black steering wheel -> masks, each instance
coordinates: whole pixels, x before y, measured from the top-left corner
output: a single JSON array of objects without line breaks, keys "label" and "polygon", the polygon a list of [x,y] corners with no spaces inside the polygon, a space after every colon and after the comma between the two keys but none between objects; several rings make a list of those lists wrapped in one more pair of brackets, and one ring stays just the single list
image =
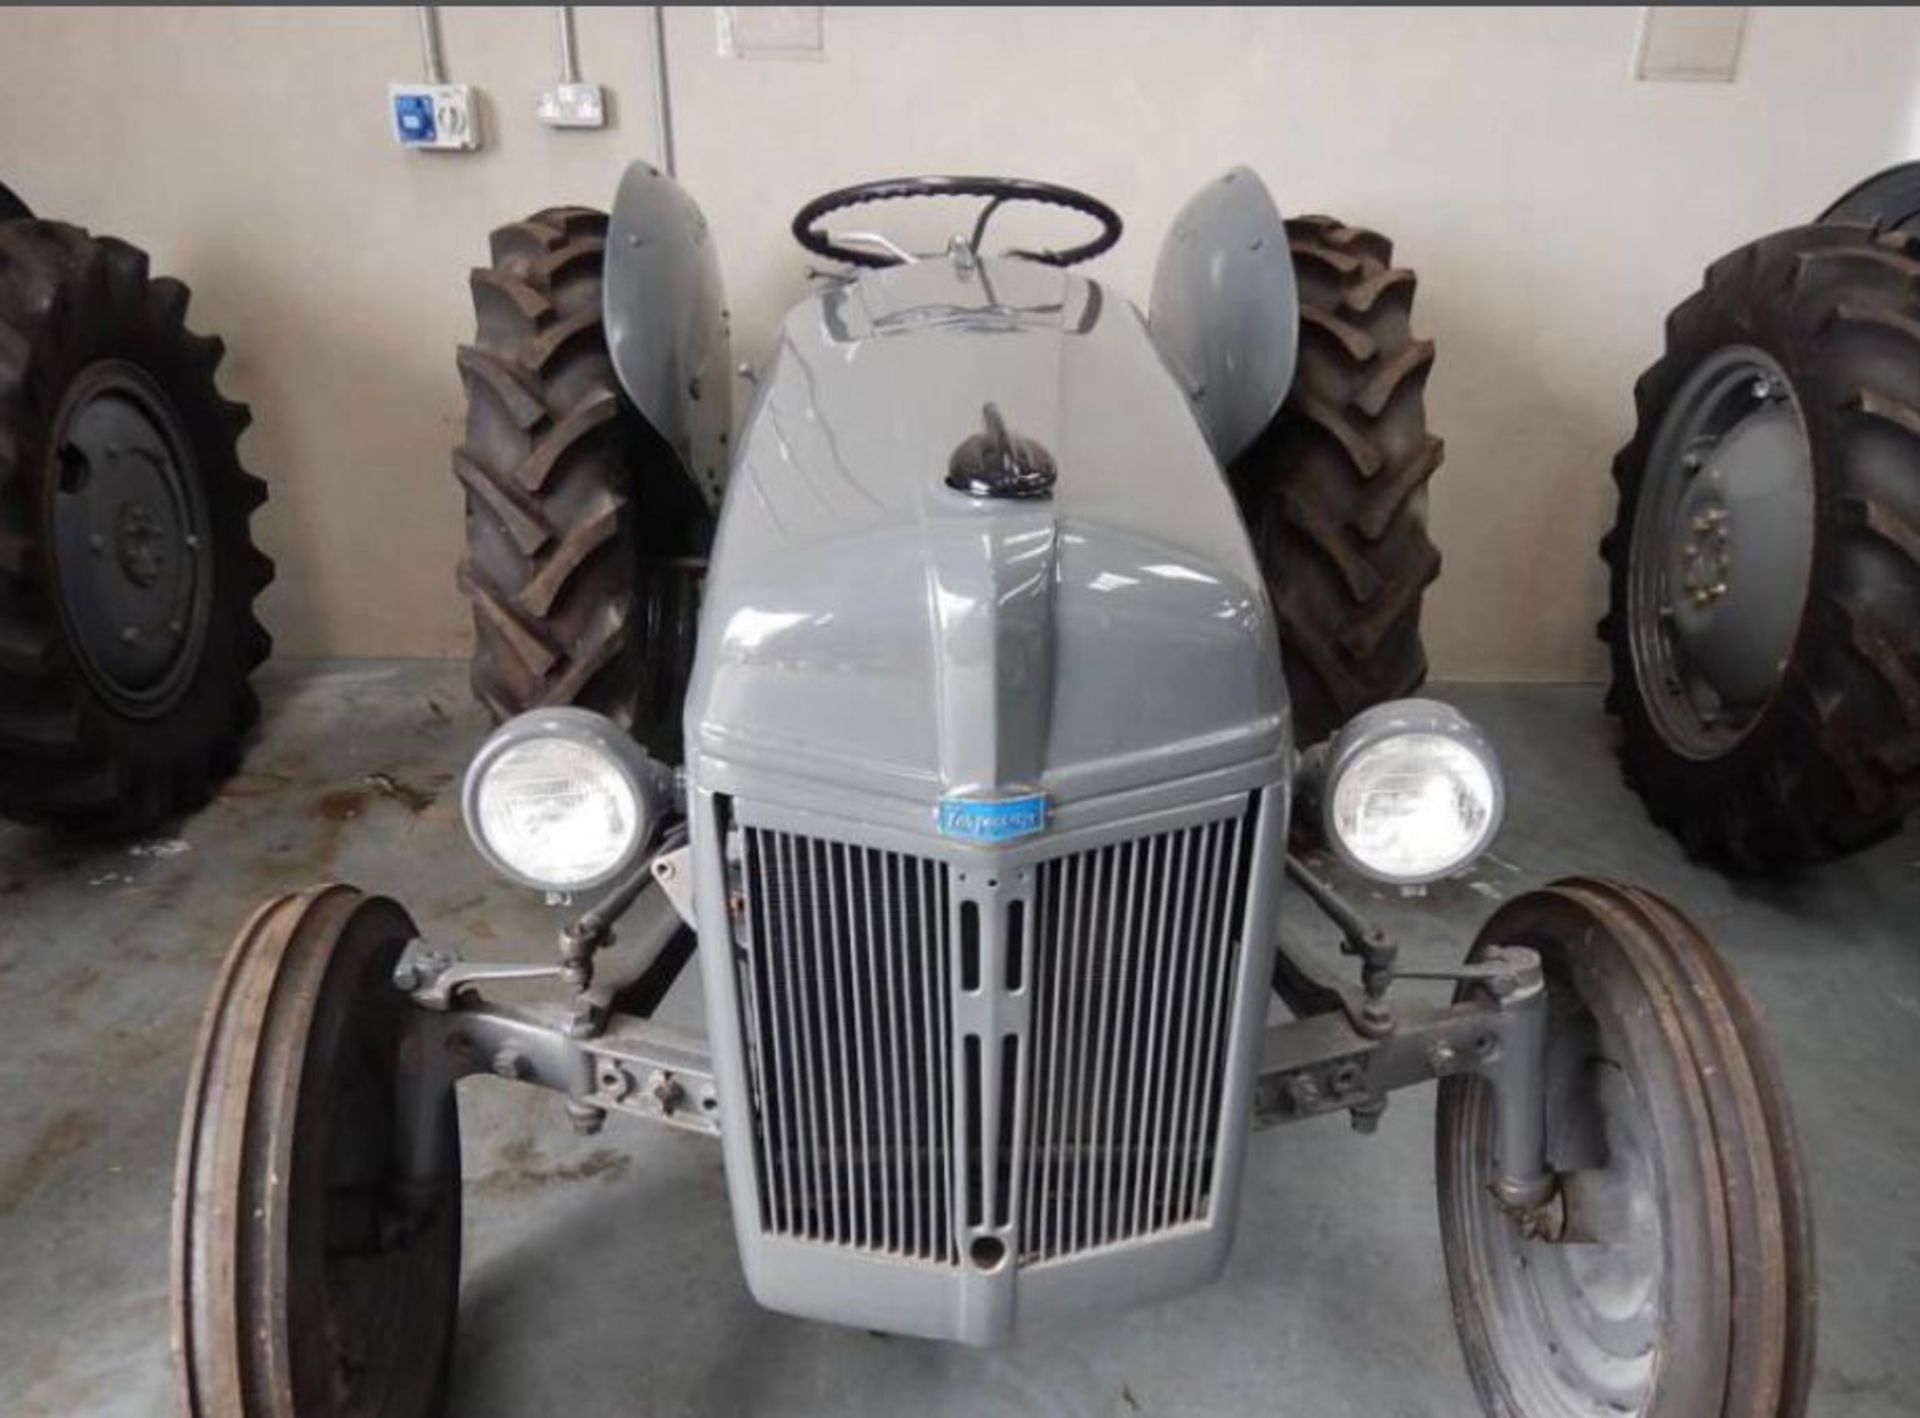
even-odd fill
[{"label": "black steering wheel", "polygon": [[1118,214],[1104,202],[1075,188],[1028,179],[970,176],[921,176],[870,181],[827,193],[808,201],[793,218],[792,233],[801,246],[817,256],[855,266],[877,268],[900,264],[904,256],[841,245],[818,224],[830,214],[859,205],[894,199],[940,196],[980,197],[990,199],[976,222],[969,244],[977,253],[989,222],[999,207],[1008,202],[1030,202],[1066,208],[1096,220],[1102,229],[1091,241],[1060,251],[1013,251],[1008,254],[1059,267],[1073,266],[1106,252],[1118,242],[1124,227]]}]

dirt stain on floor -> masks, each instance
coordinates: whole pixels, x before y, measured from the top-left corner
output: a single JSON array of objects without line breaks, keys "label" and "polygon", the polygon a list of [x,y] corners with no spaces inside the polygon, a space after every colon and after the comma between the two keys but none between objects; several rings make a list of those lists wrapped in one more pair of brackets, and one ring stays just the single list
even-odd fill
[{"label": "dirt stain on floor", "polygon": [[417,783],[392,772],[376,771],[365,775],[358,786],[332,790],[321,795],[312,809],[312,815],[328,823],[341,824],[363,814],[372,798],[378,797],[394,801],[411,813],[418,815],[434,805],[441,789],[451,780],[453,774],[442,772],[430,773]]},{"label": "dirt stain on floor", "polygon": [[421,775],[418,782],[388,770],[365,774],[356,786],[332,789],[315,799],[307,815],[321,826],[311,857],[320,862],[331,861],[346,825],[366,815],[376,798],[394,802],[416,819],[435,807],[441,792],[455,775],[441,770]]},{"label": "dirt stain on floor", "polygon": [[330,791],[320,796],[316,801],[311,815],[325,822],[338,825],[359,816],[366,806],[369,794],[366,790],[357,787]]},{"label": "dirt stain on floor", "polygon": [[315,801],[308,815],[319,824],[318,839],[311,853],[312,859],[322,864],[331,861],[336,852],[341,834],[346,825],[359,817],[365,809],[368,797],[367,791],[360,788],[344,788],[323,793]]},{"label": "dirt stain on floor", "polygon": [[36,1191],[64,1162],[101,1135],[102,1123],[98,1116],[86,1110],[70,1109],[59,1114],[42,1127],[23,1156],[0,1177],[0,1215],[10,1214]]},{"label": "dirt stain on floor", "polygon": [[609,1148],[598,1148],[576,1162],[556,1163],[546,1157],[530,1140],[519,1139],[501,1149],[499,1166],[473,1179],[469,1186],[469,1192],[492,1199],[504,1199],[522,1197],[552,1186],[576,1183],[602,1176],[622,1174],[631,1166],[630,1153]]},{"label": "dirt stain on floor", "polygon": [[264,771],[238,774],[230,778],[220,787],[217,796],[222,799],[239,799],[264,797],[284,789],[293,781],[289,775]]},{"label": "dirt stain on floor", "polygon": [[386,772],[377,772],[366,775],[363,782],[369,790],[399,803],[409,811],[417,815],[433,805],[437,796],[436,792]]}]

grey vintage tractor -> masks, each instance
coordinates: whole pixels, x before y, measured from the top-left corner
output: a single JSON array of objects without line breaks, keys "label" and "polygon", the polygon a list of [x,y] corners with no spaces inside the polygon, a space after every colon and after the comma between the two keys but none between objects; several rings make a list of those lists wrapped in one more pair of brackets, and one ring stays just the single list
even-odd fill
[{"label": "grey vintage tractor", "polygon": [[[336,884],[266,902],[240,932],[218,982],[189,1092],[178,1175],[174,1288],[182,1411],[195,1415],[422,1415],[443,1406],[457,1314],[462,1209],[456,1079],[483,1073],[554,1091],[582,1130],[618,1114],[718,1141],[747,1285],[770,1308],[841,1324],[978,1345],[1203,1286],[1225,1262],[1253,1131],[1335,1112],[1370,1130],[1395,1090],[1437,1079],[1439,1217],[1468,1367],[1489,1412],[1512,1417],[1798,1415],[1811,1377],[1814,1305],[1807,1206],[1786,1099],[1758,1019],[1719,953],[1679,911],[1642,889],[1569,879],[1503,905],[1452,969],[1413,971],[1306,850],[1318,843],[1360,878],[1412,888],[1469,866],[1499,830],[1506,792],[1492,745],[1456,711],[1425,698],[1368,703],[1421,669],[1410,614],[1434,565],[1418,493],[1438,454],[1412,401],[1431,350],[1406,333],[1410,283],[1378,236],[1323,219],[1284,224],[1258,177],[1239,169],[1194,196],[1163,245],[1148,313],[1066,268],[1112,245],[1120,219],[1085,193],[1016,179],[923,178],[865,184],[808,203],[795,232],[838,270],[791,311],[738,429],[716,259],[700,212],[670,179],[633,167],[608,219],[568,208],[504,229],[475,285],[481,338],[461,355],[473,409],[456,469],[468,488],[478,690],[507,717],[470,763],[462,804],[475,847],[509,879],[582,904],[550,962],[481,963],[420,932],[396,902]],[[842,208],[922,196],[979,198],[980,214],[934,254],[821,225]],[[1065,206],[1100,225],[1083,246],[986,254],[991,219],[1021,201]],[[1353,979],[1282,932],[1282,905],[1330,920],[1357,966]],[[695,960],[705,1035],[666,1026],[653,1006]],[[1395,997],[1406,977],[1454,981],[1451,1004]],[[545,979],[548,1003],[502,1004],[499,984]]]},{"label": "grey vintage tractor", "polygon": [[246,406],[221,397],[215,378],[223,343],[186,327],[188,289],[176,279],[150,276],[146,253],[123,241],[34,216],[17,196],[0,186],[0,816],[94,832],[134,832],[201,803],[238,762],[242,738],[259,713],[248,679],[271,645],[252,612],[274,569],[253,544],[249,522],[267,488],[240,465],[236,442],[250,420]]},{"label": "grey vintage tractor", "polygon": [[1709,267],[1703,287],[1669,314],[1664,354],[1635,385],[1636,434],[1614,461],[1618,519],[1601,546],[1610,571],[1610,608],[1599,629],[1614,666],[1608,707],[1621,720],[1623,769],[1657,821],[1677,833],[1690,851],[1753,870],[1788,867],[1835,857],[1888,837],[1920,797],[1920,162],[1887,170],[1850,190],[1814,223],[1777,232],[1732,252]]}]

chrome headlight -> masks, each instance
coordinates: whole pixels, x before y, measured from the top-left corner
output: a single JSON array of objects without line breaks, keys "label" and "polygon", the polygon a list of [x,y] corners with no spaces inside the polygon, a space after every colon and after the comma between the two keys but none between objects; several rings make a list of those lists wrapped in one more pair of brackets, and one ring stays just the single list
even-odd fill
[{"label": "chrome headlight", "polygon": [[652,839],[673,791],[673,772],[653,759],[629,736],[600,714],[576,708],[532,710],[503,723],[487,740],[468,768],[462,791],[462,809],[469,835],[482,856],[506,877],[548,892],[569,893],[604,886],[627,870]]},{"label": "chrome headlight", "polygon": [[1485,851],[1499,830],[1504,812],[1504,782],[1494,749],[1477,727],[1451,706],[1429,699],[1392,700],[1354,717],[1325,748],[1312,751],[1325,757],[1307,770],[1317,781],[1321,826],[1327,843],[1352,869],[1390,884],[1410,886],[1427,883],[1463,869]]}]

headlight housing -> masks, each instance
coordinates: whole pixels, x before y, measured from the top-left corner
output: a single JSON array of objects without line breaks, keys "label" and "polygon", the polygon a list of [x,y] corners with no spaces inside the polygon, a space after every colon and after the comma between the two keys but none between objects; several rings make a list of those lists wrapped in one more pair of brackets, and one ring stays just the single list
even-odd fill
[{"label": "headlight housing", "polygon": [[1354,717],[1325,747],[1313,749],[1302,774],[1315,782],[1322,831],[1329,846],[1353,869],[1375,879],[1401,886],[1419,886],[1462,870],[1490,846],[1502,823],[1505,801],[1503,774],[1491,744],[1474,724],[1450,706],[1432,699],[1392,700]]},{"label": "headlight housing", "polygon": [[462,811],[470,837],[480,854],[507,878],[548,892],[571,893],[604,886],[625,873],[652,840],[673,793],[673,772],[653,759],[635,741],[604,716],[576,707],[528,711],[504,723],[489,737],[469,766],[462,789]]}]

